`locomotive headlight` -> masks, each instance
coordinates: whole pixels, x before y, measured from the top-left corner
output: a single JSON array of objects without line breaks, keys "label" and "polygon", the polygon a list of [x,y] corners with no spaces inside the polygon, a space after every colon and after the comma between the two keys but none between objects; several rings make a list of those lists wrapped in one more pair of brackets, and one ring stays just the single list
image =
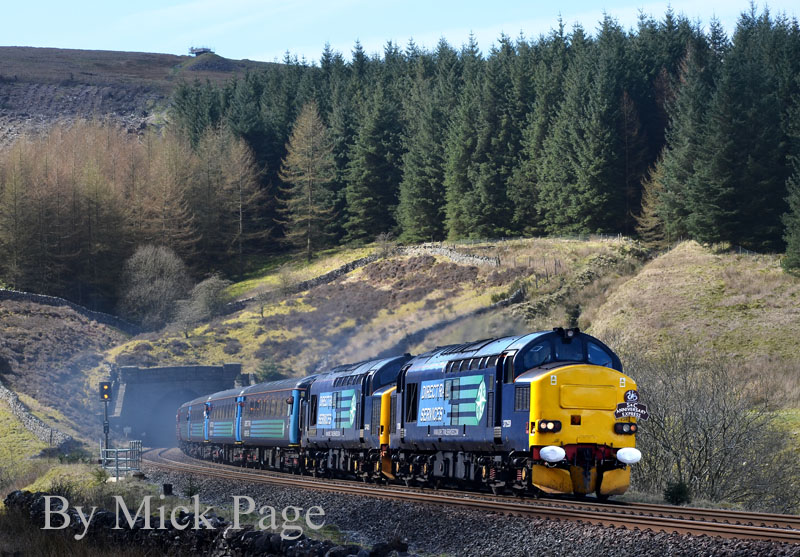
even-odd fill
[{"label": "locomotive headlight", "polygon": [[623,426],[623,430],[625,433],[629,433],[631,428],[629,424],[624,424]]},{"label": "locomotive headlight", "polygon": [[561,430],[561,422],[557,420],[541,420],[539,423],[539,431],[543,433],[550,433],[557,432]]},{"label": "locomotive headlight", "polygon": [[544,460],[550,463],[556,463],[561,461],[565,459],[566,453],[564,449],[560,447],[556,446],[544,446],[540,451],[540,457]]},{"label": "locomotive headlight", "polygon": [[627,448],[622,448],[617,451],[616,457],[621,463],[629,465],[634,464],[639,462],[642,456],[641,452],[637,449],[630,447],[625,447]]}]

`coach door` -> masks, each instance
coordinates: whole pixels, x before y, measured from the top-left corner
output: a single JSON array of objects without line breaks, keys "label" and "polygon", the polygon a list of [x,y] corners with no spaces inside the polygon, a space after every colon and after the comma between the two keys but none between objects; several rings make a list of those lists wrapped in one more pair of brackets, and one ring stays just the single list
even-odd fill
[{"label": "coach door", "polygon": [[204,405],[204,439],[207,443],[209,439],[209,422],[211,410],[211,403],[207,401]]},{"label": "coach door", "polygon": [[236,399],[236,409],[234,429],[235,433],[235,441],[241,443],[242,441],[241,429],[242,423],[242,415],[244,407],[245,401],[245,396],[238,396]]}]

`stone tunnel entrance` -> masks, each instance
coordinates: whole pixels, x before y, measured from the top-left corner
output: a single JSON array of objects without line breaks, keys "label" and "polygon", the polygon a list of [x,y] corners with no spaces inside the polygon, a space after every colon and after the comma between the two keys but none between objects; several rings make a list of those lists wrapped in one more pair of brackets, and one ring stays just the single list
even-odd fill
[{"label": "stone tunnel entrance", "polygon": [[146,447],[170,447],[176,445],[176,413],[179,406],[189,400],[233,387],[242,381],[241,364],[225,364],[218,366],[184,366],[151,368],[121,367],[112,372],[112,407],[110,411],[110,423],[118,437],[123,438],[127,429],[129,439],[141,439]]}]

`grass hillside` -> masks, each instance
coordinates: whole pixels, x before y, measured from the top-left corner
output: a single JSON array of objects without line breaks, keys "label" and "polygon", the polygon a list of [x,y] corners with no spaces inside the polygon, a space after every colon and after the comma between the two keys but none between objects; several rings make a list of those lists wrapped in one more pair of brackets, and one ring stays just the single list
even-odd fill
[{"label": "grass hillside", "polygon": [[40,463],[31,459],[48,446],[37,439],[27,430],[21,424],[11,412],[6,402],[0,401],[0,502],[8,491],[14,488],[23,486],[44,470]]},{"label": "grass hillside", "polygon": [[246,60],[230,60],[213,53],[199,56],[133,52],[23,47],[0,47],[0,57],[3,61],[1,72],[4,84],[23,82],[48,83],[80,83],[90,85],[128,85],[155,89],[168,95],[175,83],[183,79],[192,81],[196,78],[202,81],[208,79],[214,82],[226,81],[234,75],[267,67],[269,63]]},{"label": "grass hillside", "polygon": [[83,396],[86,371],[101,361],[103,352],[125,341],[127,336],[114,328],[95,322],[67,307],[58,307],[6,300],[0,302],[0,381],[9,388],[19,393],[23,403],[45,422],[70,434],[76,434],[72,424],[81,422],[81,415],[85,411]]},{"label": "grass hillside", "polygon": [[264,68],[268,63],[245,60],[231,60],[210,52],[197,57],[165,54],[25,47],[0,47],[0,148],[8,145],[22,134],[47,130],[56,122],[73,120],[77,118],[108,118],[135,132],[148,125],[163,123],[168,98],[176,85],[182,82],[225,82],[238,75]]},{"label": "grass hillside", "polygon": [[[241,362],[248,373],[298,375],[383,354],[424,351],[438,345],[575,324],[613,344],[635,344],[656,350],[677,340],[737,358],[746,373],[758,372],[764,384],[793,396],[788,406],[798,406],[796,369],[800,366],[793,339],[800,328],[800,280],[781,272],[777,257],[719,253],[688,242],[651,261],[638,244],[622,238],[585,240],[531,239],[446,246],[451,252],[416,250],[381,258],[320,286],[292,294],[292,286],[375,252],[376,247],[334,250],[321,254],[311,264],[284,256],[265,263],[261,272],[229,287],[234,299],[250,300],[244,309],[186,331],[172,329],[127,338],[119,332],[88,320],[67,309],[6,302],[0,303],[0,321],[4,342],[0,344],[1,379],[20,393],[23,401],[42,419],[73,434],[94,439],[96,420],[79,419],[82,412],[96,413],[95,386],[111,365],[160,365]],[[457,257],[461,254],[499,261],[499,267]],[[514,296],[514,304],[489,309],[492,304]]]},{"label": "grass hillside", "polygon": [[800,334],[800,278],[782,272],[778,256],[720,253],[693,242],[684,242],[674,249],[650,262],[637,274],[614,291],[597,311],[589,331],[601,338],[614,338],[618,342],[637,345],[654,351],[670,343],[692,344],[708,356],[718,355],[733,358],[742,369],[756,374],[776,390],[787,394],[794,403],[800,403],[800,355],[797,350],[797,339]]},{"label": "grass hillside", "polygon": [[[607,270],[629,257],[622,253],[628,241],[524,240],[458,247],[462,254],[487,255],[500,260],[500,266],[456,262],[446,256],[420,252],[380,259],[333,281],[297,294],[277,296],[267,303],[252,302],[245,310],[186,332],[177,331],[140,336],[106,353],[108,363],[144,365],[241,361],[248,372],[275,370],[290,375],[300,375],[342,363],[357,361],[384,353],[418,352],[440,343],[464,341],[466,337],[484,337],[526,331],[525,319],[508,309],[475,315],[524,287],[531,301],[552,296],[567,291],[577,275],[591,268],[589,282],[605,274],[598,261],[608,262]],[[309,265],[298,264],[269,271],[263,276],[233,285],[230,290],[240,298],[250,297],[265,289],[279,292],[281,284],[293,284],[322,274],[371,252],[367,249],[333,253]]]}]

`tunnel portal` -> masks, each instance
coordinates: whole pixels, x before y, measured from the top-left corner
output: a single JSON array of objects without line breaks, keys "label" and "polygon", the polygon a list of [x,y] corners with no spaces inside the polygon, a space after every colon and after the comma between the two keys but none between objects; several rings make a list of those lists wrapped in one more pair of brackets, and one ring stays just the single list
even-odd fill
[{"label": "tunnel portal", "polygon": [[145,447],[167,447],[176,445],[176,412],[180,405],[195,398],[231,388],[242,381],[241,364],[224,364],[216,366],[185,366],[142,368],[131,366],[120,367],[112,371],[112,402],[109,409],[111,426],[118,436],[142,440]]}]

